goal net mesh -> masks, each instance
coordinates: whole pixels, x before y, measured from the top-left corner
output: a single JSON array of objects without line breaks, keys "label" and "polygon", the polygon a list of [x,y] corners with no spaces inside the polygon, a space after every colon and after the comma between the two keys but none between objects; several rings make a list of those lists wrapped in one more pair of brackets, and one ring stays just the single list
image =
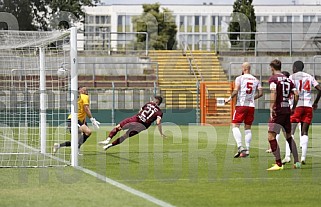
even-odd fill
[{"label": "goal net mesh", "polygon": [[[70,102],[70,76],[67,70],[70,60],[69,33],[60,31],[50,32],[0,31],[0,94],[1,98],[0,105],[0,167],[36,167],[59,166],[69,164],[70,156],[70,150],[60,150],[59,153],[53,154],[52,147],[55,142],[66,140],[70,140],[70,134],[67,129],[66,120],[69,114]],[[41,128],[40,124],[41,120],[40,112],[45,112],[46,123],[45,144],[41,139]],[[45,71],[45,85],[45,90],[41,90],[40,85],[40,73],[41,61],[43,62]],[[45,110],[41,110],[40,101],[41,94],[45,94],[43,99]],[[58,72],[61,67],[66,68],[66,73]],[[44,52],[44,59],[40,54],[40,50]]]}]

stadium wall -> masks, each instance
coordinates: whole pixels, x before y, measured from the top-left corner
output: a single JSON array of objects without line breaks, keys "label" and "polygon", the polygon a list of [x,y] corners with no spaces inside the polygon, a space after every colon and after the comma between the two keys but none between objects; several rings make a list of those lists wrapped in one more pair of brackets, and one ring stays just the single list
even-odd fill
[{"label": "stadium wall", "polygon": [[[168,122],[173,123],[179,125],[187,125],[191,123],[196,123],[196,109],[163,109],[164,114],[162,122],[164,123]],[[52,126],[56,126],[65,123],[60,121],[62,120],[66,120],[68,112],[61,110],[59,112],[51,113],[54,111],[47,111],[47,120],[48,124]],[[92,110],[94,117],[102,123],[112,123],[112,110],[106,110]],[[261,123],[267,123],[269,118],[269,109],[255,109],[255,118],[253,124],[254,125]],[[137,112],[137,110],[115,110],[115,123],[118,123],[122,120],[128,117],[135,115]],[[21,116],[20,117],[10,121],[10,126],[19,126],[19,122],[24,122],[27,117]],[[318,109],[314,112],[313,123],[321,123],[321,116],[317,115],[321,113],[321,109]],[[0,123],[6,124],[4,119]],[[33,117],[33,121],[37,121],[34,119]],[[91,123],[88,119],[88,123]],[[36,112],[32,115],[34,116]]]}]

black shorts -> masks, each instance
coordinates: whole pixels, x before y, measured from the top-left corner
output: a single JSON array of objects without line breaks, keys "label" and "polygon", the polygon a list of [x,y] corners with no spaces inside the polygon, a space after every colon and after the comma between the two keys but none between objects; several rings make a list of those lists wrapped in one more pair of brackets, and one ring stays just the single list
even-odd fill
[{"label": "black shorts", "polygon": [[[70,133],[71,131],[71,119],[67,119],[67,128],[69,131]],[[79,120],[78,121],[78,125],[81,126],[84,124],[87,126],[88,126],[87,123],[88,122],[83,122]]]}]

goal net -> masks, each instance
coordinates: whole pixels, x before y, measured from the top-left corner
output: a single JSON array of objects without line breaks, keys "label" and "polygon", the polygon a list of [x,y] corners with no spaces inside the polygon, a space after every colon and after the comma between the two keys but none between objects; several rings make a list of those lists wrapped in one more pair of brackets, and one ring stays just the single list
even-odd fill
[{"label": "goal net", "polygon": [[71,135],[67,127],[66,121],[71,108],[70,99],[70,74],[69,70],[70,60],[70,33],[58,31],[52,32],[0,31],[0,130],[0,167],[36,167],[59,166],[70,164],[70,149],[61,150],[57,153],[53,154],[53,146],[55,142],[61,142],[66,140],[70,140]]}]

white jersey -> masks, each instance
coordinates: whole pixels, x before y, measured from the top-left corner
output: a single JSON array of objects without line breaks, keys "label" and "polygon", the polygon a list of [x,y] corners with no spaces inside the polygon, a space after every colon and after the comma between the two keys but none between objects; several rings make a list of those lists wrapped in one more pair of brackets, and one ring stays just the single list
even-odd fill
[{"label": "white jersey", "polygon": [[240,87],[238,93],[237,97],[237,101],[236,106],[244,106],[255,107],[254,96],[255,98],[256,91],[257,89],[261,89],[262,87],[258,79],[253,76],[254,75],[248,74],[243,74],[245,75],[238,76],[235,80],[235,85]]},{"label": "white jersey", "polygon": [[316,81],[314,77],[307,73],[300,71],[301,72],[294,73],[294,74],[290,76],[290,78],[294,83],[299,93],[299,99],[297,105],[298,106],[312,107],[312,87],[316,87],[319,83]]}]

